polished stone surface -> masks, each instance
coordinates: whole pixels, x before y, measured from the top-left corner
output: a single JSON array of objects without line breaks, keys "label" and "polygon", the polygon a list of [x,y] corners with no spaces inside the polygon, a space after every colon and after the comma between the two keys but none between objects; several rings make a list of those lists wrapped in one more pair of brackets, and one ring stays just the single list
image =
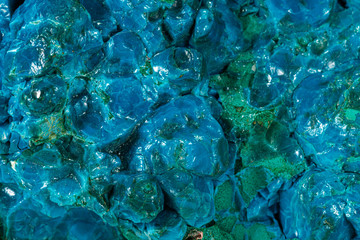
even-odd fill
[{"label": "polished stone surface", "polygon": [[192,240],[295,239],[360,239],[359,197],[360,147],[359,142],[360,114],[360,4],[355,0],[204,0],[51,0],[0,0],[0,239],[130,239]]}]

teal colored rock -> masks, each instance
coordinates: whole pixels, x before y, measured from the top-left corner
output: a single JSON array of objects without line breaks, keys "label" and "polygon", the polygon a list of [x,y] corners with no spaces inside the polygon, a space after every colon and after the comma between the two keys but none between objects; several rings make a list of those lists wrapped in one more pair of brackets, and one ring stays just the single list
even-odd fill
[{"label": "teal colored rock", "polygon": [[183,96],[159,108],[155,113],[139,130],[139,141],[135,143],[132,152],[132,159],[130,159],[130,169],[134,171],[144,171],[156,175],[161,175],[172,169],[184,170],[188,172],[199,176],[216,178],[226,172],[226,170],[232,166],[232,161],[229,156],[229,147],[221,127],[211,114],[211,108],[204,99],[191,96]]},{"label": "teal colored rock", "polygon": [[315,2],[311,1],[297,1],[297,0],[286,2],[288,1],[276,0],[270,0],[265,2],[266,3],[271,13],[276,21],[279,21],[285,18],[288,18],[295,23],[306,23],[311,24],[316,26],[321,24],[329,17],[330,13],[333,3],[331,0]]},{"label": "teal colored rock", "polygon": [[280,207],[281,209],[281,221],[285,235],[291,238],[308,239],[312,238],[329,239],[336,239],[340,236],[344,239],[353,239],[359,227],[353,223],[355,211],[352,204],[358,201],[352,198],[352,192],[357,190],[359,185],[355,184],[357,178],[352,174],[347,174],[337,175],[333,172],[321,171],[318,172],[314,170],[308,172],[295,182],[293,186],[287,191],[281,193]]},{"label": "teal colored rock", "polygon": [[185,220],[187,224],[197,227],[200,227],[214,219],[215,211],[214,201],[213,196],[214,192],[214,188],[212,183],[203,179],[185,172],[177,170],[172,170],[158,177],[160,184],[168,199],[166,203],[171,208],[176,210],[181,217]]},{"label": "teal colored rock", "polygon": [[0,239],[164,240],[323,239],[360,239],[359,197],[360,149],[360,65],[360,4],[355,0],[253,0],[78,0],[0,0]]},{"label": "teal colored rock", "polygon": [[[74,131],[80,135],[86,140],[91,141],[100,141],[99,144],[104,145],[113,141],[126,138],[134,128],[136,124],[144,118],[149,112],[153,104],[155,104],[156,98],[151,91],[136,78],[132,76],[112,79],[104,78],[103,83],[100,88],[95,88],[96,83],[101,80],[104,76],[100,76],[99,79],[94,79],[78,78],[74,79],[69,91],[69,97],[71,100],[65,110],[67,127],[70,130]],[[132,104],[124,100],[125,97],[132,100]],[[113,129],[117,129],[115,134]]]},{"label": "teal colored rock", "polygon": [[153,239],[158,239],[162,240],[169,239],[181,240],[185,234],[187,227],[183,219],[172,210],[164,210],[152,221],[149,223],[134,224],[128,221],[122,223],[120,227],[121,231],[126,239],[148,239],[149,237]]},{"label": "teal colored rock", "polygon": [[21,96],[20,103],[24,109],[25,114],[37,117],[44,115],[49,115],[55,112],[59,112],[64,106],[66,99],[66,95],[67,87],[65,81],[61,77],[54,75],[56,76],[49,76],[49,78],[35,79],[31,81],[31,85],[26,87],[23,91]]},{"label": "teal colored rock", "polygon": [[139,36],[133,32],[128,32],[124,31],[117,34],[110,38],[106,45],[104,50],[107,61],[104,64],[104,66],[101,66],[101,70],[106,74],[113,75],[124,75],[134,73],[142,66],[145,64],[146,56],[145,48]]},{"label": "teal colored rock", "polygon": [[115,185],[110,197],[111,211],[113,211],[118,218],[123,219],[130,220],[135,223],[147,223],[155,219],[158,214],[163,210],[164,200],[164,195],[157,181],[153,177],[146,175],[132,175],[118,174],[114,176],[114,183]]}]

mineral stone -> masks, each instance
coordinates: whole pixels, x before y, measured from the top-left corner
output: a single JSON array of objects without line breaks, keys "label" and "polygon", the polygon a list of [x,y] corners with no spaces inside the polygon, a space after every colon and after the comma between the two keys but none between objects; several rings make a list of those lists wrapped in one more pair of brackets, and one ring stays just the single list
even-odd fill
[{"label": "mineral stone", "polygon": [[360,3],[355,0],[66,0],[0,0],[0,239],[153,240],[179,240],[346,239],[360,239],[360,177],[360,67]]}]

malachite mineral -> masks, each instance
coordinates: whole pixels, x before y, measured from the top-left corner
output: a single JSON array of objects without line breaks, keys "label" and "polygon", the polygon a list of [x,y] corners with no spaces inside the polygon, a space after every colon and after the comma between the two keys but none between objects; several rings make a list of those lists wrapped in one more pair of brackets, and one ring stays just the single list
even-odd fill
[{"label": "malachite mineral", "polygon": [[356,0],[0,0],[0,239],[9,240],[283,240],[343,240],[360,239],[360,1]]}]

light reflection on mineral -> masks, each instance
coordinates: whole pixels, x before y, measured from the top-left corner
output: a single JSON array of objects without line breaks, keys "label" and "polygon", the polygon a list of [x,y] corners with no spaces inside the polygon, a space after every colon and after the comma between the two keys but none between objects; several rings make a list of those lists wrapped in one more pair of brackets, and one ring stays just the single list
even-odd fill
[{"label": "light reflection on mineral", "polygon": [[12,189],[5,187],[5,189],[4,189],[7,194],[11,197],[15,196],[15,193]]},{"label": "light reflection on mineral", "polygon": [[36,0],[14,1],[0,0],[0,195],[0,237],[7,239],[138,239],[142,240],[245,239],[358,239],[360,234],[359,201],[360,137],[360,85],[359,81],[360,33],[360,5],[358,1],[312,0],[217,1],[135,0]]}]

